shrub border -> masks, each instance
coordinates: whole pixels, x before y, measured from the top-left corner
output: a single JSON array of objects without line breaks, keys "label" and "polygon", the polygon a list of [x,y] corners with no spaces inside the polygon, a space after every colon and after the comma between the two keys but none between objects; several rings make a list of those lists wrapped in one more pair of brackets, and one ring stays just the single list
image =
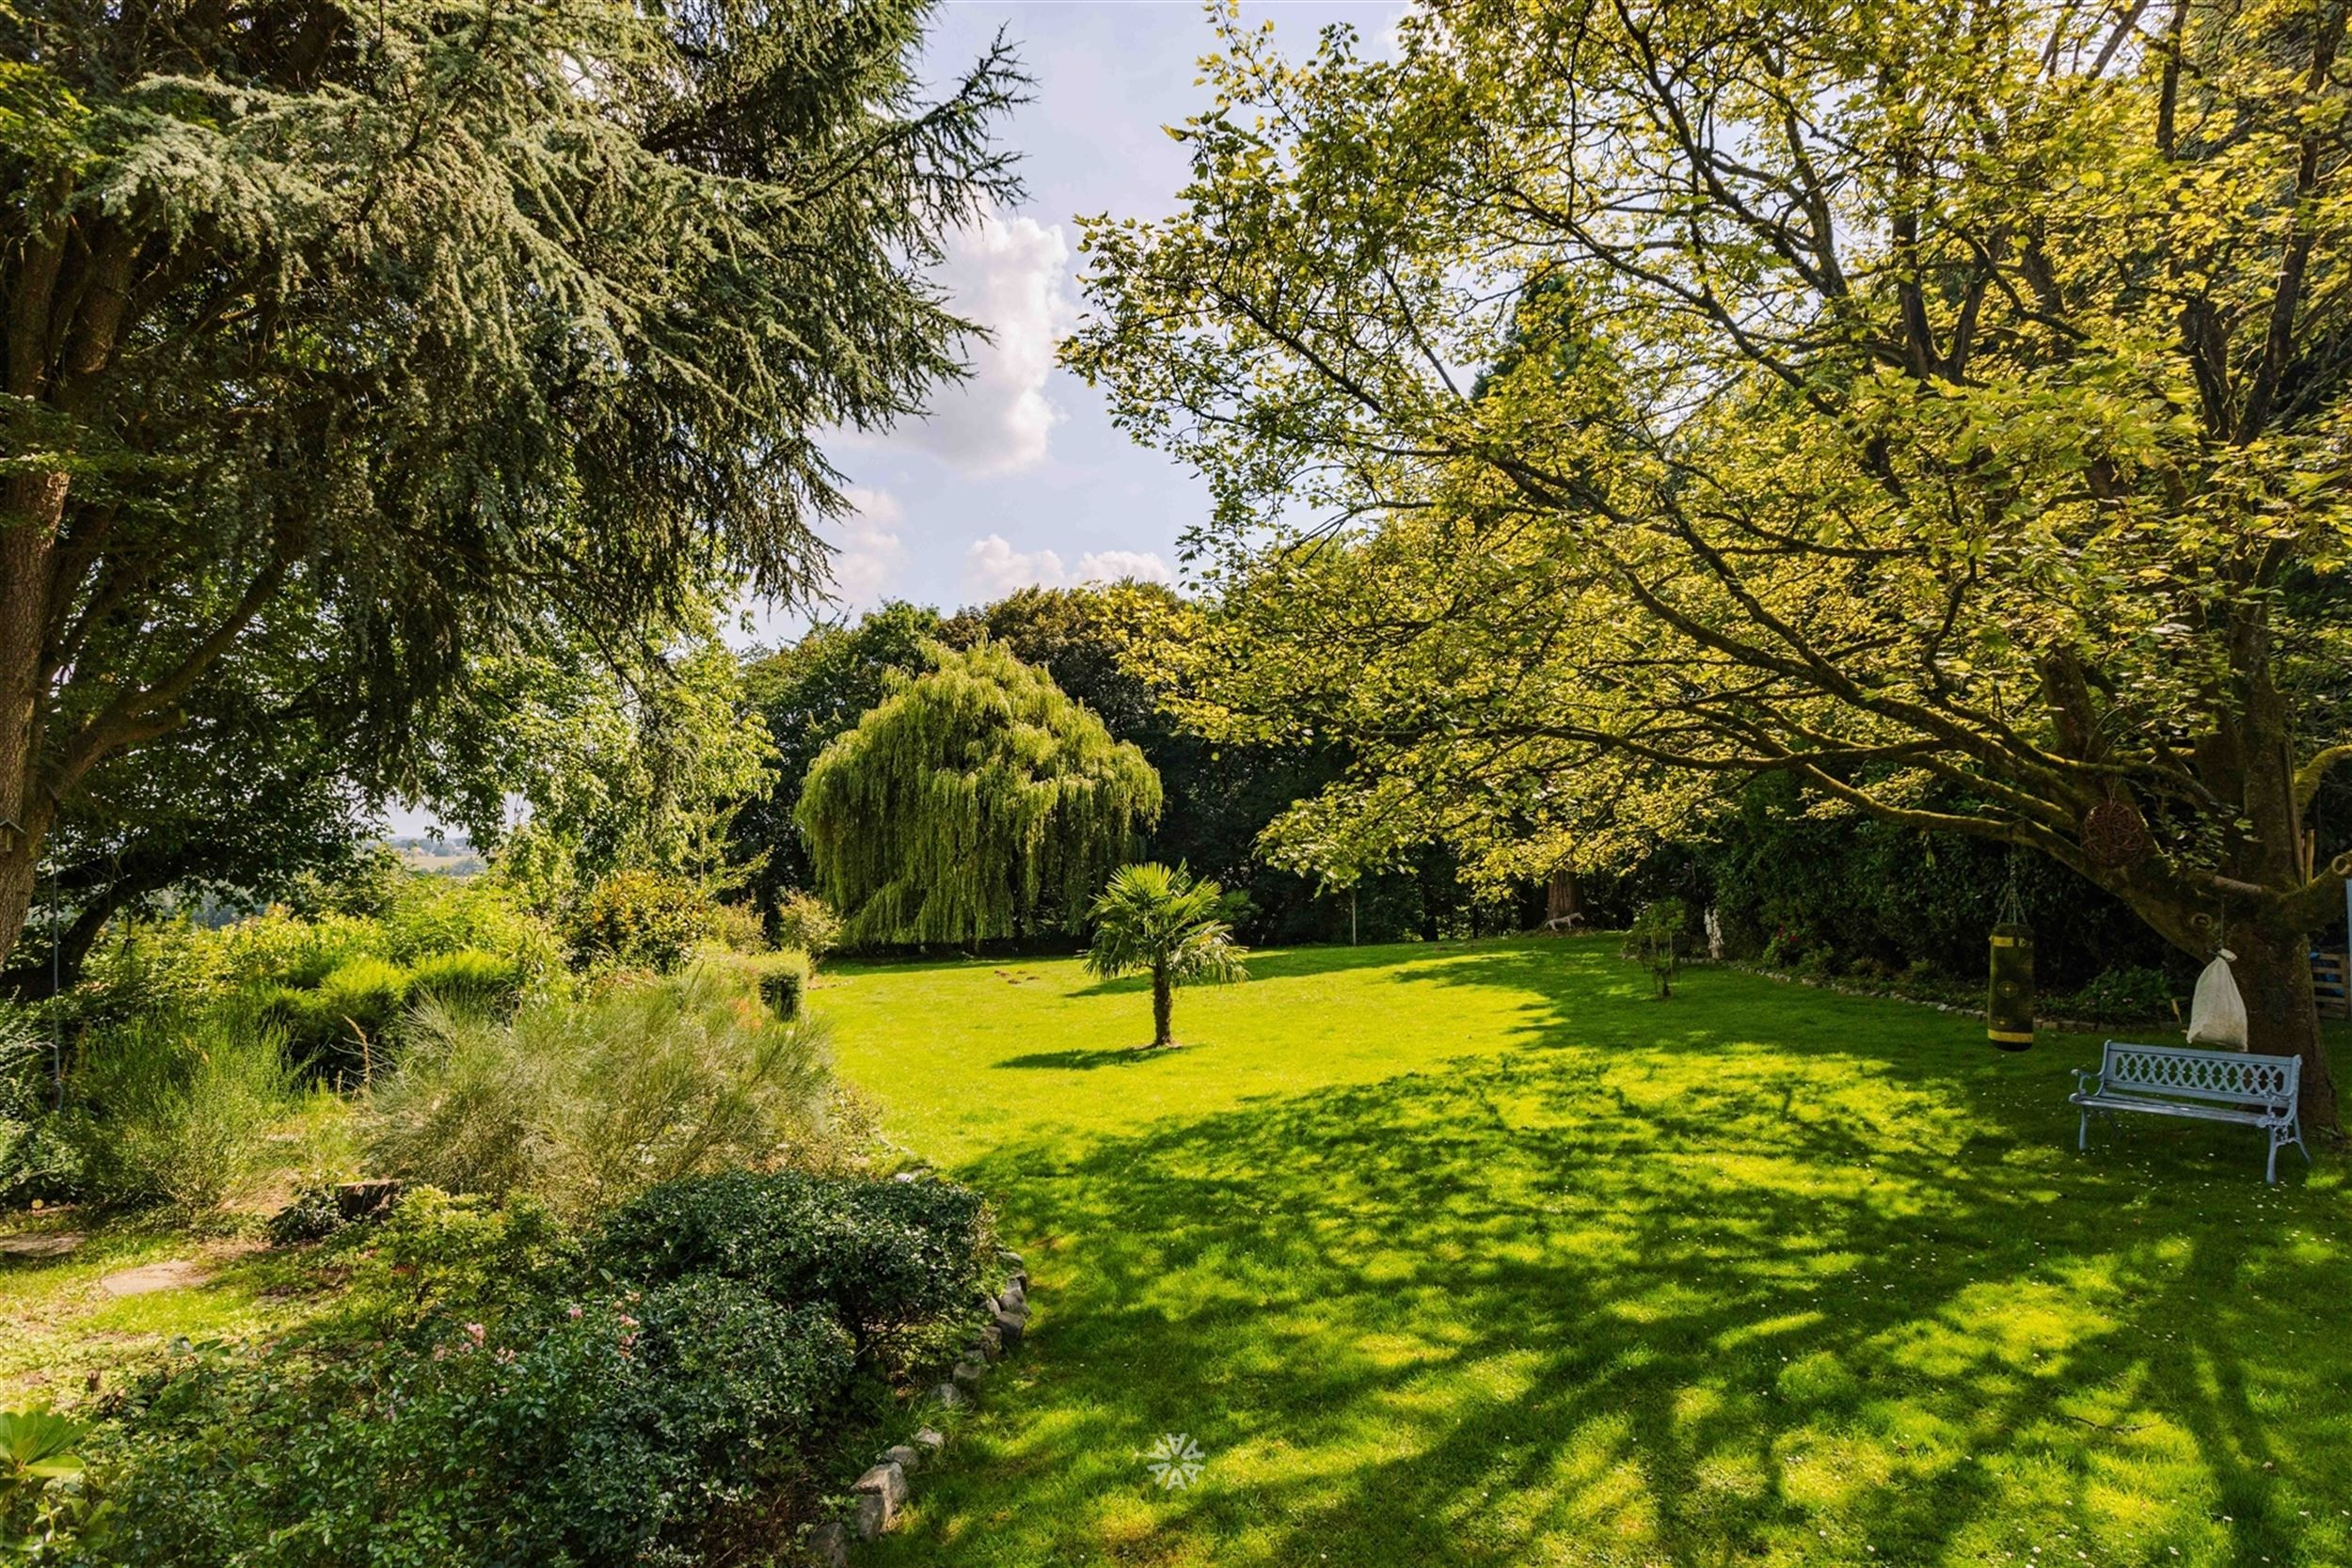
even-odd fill
[{"label": "shrub border", "polygon": [[[927,1425],[917,1431],[911,1441],[885,1449],[850,1486],[855,1505],[848,1517],[822,1520],[808,1532],[805,1556],[821,1568],[848,1568],[851,1544],[875,1538],[890,1528],[911,1496],[910,1477],[939,1460],[948,1439],[939,1429]],[[939,1412],[968,1407],[993,1362],[1020,1346],[1032,1316],[1026,1294],[1029,1276],[1020,1253],[999,1249],[996,1260],[1009,1271],[1001,1290],[982,1297],[981,1317],[948,1377],[930,1390],[925,1402]]]}]

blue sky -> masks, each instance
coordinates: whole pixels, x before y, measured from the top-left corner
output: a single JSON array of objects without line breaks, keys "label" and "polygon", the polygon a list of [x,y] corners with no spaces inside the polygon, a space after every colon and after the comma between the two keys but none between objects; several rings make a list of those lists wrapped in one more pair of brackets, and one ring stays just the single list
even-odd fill
[{"label": "blue sky", "polygon": [[[1174,577],[1177,538],[1206,506],[1199,479],[1114,430],[1098,395],[1053,363],[1053,344],[1073,325],[1078,306],[1075,214],[1162,215],[1187,173],[1184,149],[1162,130],[1207,105],[1195,65],[1214,41],[1205,12],[1190,0],[1095,0],[1060,4],[948,3],[940,9],[926,56],[927,75],[948,80],[1004,28],[1034,80],[1033,98],[1003,126],[1003,141],[1020,152],[1027,199],[961,240],[943,276],[962,313],[990,326],[995,341],[976,347],[973,380],[936,398],[929,416],[878,439],[840,440],[833,454],[852,482],[858,515],[834,531],[840,607],[852,613],[892,596],[953,607],[993,599],[1018,586],[1126,575]],[[1375,38],[1404,10],[1402,1],[1301,3],[1245,6],[1249,23],[1270,18],[1294,50],[1305,51],[1321,26],[1344,20]],[[806,626],[805,614],[757,606],[747,640],[776,641]]]}]

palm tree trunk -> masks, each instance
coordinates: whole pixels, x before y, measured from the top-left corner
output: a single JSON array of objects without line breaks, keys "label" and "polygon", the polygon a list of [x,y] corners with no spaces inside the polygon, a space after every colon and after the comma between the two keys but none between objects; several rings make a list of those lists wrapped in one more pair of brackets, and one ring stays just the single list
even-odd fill
[{"label": "palm tree trunk", "polygon": [[1154,967],[1152,974],[1152,995],[1154,1032],[1153,1047],[1171,1047],[1174,1043],[1171,1031],[1172,986],[1168,970],[1164,967]]}]

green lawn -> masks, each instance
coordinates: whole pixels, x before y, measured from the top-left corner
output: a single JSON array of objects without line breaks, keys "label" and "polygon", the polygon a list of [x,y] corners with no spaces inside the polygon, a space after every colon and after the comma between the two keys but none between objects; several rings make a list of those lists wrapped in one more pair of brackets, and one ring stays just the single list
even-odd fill
[{"label": "green lawn", "polygon": [[[1126,1052],[1150,1030],[1141,982],[1096,983],[1069,960],[833,968],[817,995],[845,1072],[882,1100],[890,1136],[991,1191],[1035,1276],[1033,1345],[997,1375],[958,1450],[869,1562],[944,1568],[1069,1564],[1766,1563],[2352,1564],[2352,1201],[2336,1157],[2265,1190],[2255,1134],[2137,1118],[2094,1131],[2093,1153],[2077,1157],[2065,1069],[2096,1061],[2095,1041],[2049,1038],[2023,1056],[1993,1052],[1973,1021],[1719,972],[1692,971],[1670,1003],[1602,939],[1259,954],[1249,985],[1178,996],[1179,1053]],[[1205,1468],[1186,1490],[1154,1485],[1145,1452],[1168,1433],[1198,1442]]]}]

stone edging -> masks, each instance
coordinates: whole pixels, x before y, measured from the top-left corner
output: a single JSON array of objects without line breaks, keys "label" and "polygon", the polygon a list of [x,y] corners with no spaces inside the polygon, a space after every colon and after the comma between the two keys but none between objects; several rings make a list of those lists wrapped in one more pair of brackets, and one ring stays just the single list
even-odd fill
[{"label": "stone edging", "polygon": [[[872,1539],[890,1528],[911,1495],[910,1477],[937,1460],[947,1440],[942,1432],[928,1426],[917,1431],[911,1444],[894,1445],[851,1484],[856,1506],[850,1519],[831,1519],[818,1524],[809,1534],[807,1549],[810,1560],[823,1568],[847,1568],[851,1542]],[[1007,1284],[995,1294],[983,1297],[984,1316],[947,1379],[937,1385],[927,1398],[941,1410],[955,1410],[968,1405],[993,1361],[1019,1346],[1031,1316],[1025,1294],[1028,1275],[1020,1254],[1000,1249],[996,1259],[1009,1270]]]}]

